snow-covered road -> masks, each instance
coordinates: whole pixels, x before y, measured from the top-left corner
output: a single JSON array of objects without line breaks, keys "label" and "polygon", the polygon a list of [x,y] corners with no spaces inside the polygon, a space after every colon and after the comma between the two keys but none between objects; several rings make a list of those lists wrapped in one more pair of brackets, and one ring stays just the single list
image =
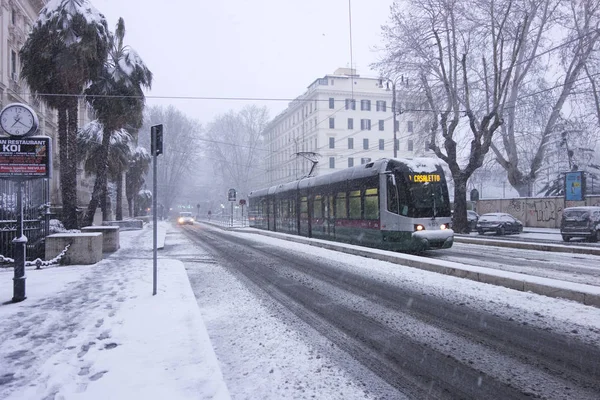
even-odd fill
[{"label": "snow-covered road", "polygon": [[[600,353],[600,321],[593,322],[600,310],[574,303],[469,281],[259,235],[236,232],[215,232],[205,225],[193,228],[199,235],[196,250],[179,251],[180,254],[202,254],[203,264],[185,263],[232,397],[239,398],[397,398],[403,394],[411,396],[422,394],[424,381],[437,391],[448,390],[455,395],[493,394],[517,398],[527,393],[551,397],[565,395],[565,387],[578,398],[596,398],[599,390],[595,385],[594,367],[581,362],[587,355]],[[586,389],[576,384],[577,380],[593,385]],[[581,357],[565,362],[565,357],[574,357],[579,352]],[[452,371],[460,376],[460,382],[452,378]],[[425,375],[421,382],[410,377]],[[182,236],[177,242],[186,247]]]}]

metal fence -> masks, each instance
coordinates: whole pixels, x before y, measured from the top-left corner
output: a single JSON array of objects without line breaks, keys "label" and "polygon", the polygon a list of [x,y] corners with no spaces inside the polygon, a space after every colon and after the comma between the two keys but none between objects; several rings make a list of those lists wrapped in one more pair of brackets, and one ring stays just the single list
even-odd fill
[{"label": "metal fence", "polygon": [[[49,227],[49,179],[36,179],[23,181],[23,223],[24,235],[28,238],[27,249],[27,260],[32,260],[38,258],[44,258],[45,246],[44,239],[48,235]],[[14,247],[11,241],[16,237],[17,227],[17,200],[18,182],[6,180],[0,180],[0,255],[13,259]]]}]

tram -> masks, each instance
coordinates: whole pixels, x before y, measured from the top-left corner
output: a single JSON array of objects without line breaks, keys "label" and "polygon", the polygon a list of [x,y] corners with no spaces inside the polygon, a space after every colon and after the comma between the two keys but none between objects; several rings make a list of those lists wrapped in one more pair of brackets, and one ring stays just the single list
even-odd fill
[{"label": "tram", "polygon": [[427,250],[448,248],[452,246],[454,233],[450,226],[451,220],[451,209],[444,171],[438,161],[430,158],[382,159],[320,176],[312,177],[253,191],[249,195],[249,225],[255,228],[402,252],[419,252]]}]

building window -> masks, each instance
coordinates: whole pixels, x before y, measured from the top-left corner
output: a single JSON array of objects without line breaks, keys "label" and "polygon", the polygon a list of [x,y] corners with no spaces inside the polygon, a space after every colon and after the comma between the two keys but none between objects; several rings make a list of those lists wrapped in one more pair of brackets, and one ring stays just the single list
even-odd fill
[{"label": "building window", "polygon": [[335,138],[331,137],[329,139],[329,148],[331,149],[335,148]]},{"label": "building window", "polygon": [[407,143],[408,147],[408,151],[412,152],[413,150],[413,140],[408,140]]},{"label": "building window", "polygon": [[369,100],[361,100],[361,110],[366,111],[370,111],[371,109],[371,101]]},{"label": "building window", "polygon": [[385,143],[384,139],[379,139],[379,150],[384,150],[385,148]]},{"label": "building window", "polygon": [[368,150],[369,148],[369,139],[365,138],[364,140],[363,138],[363,149]]},{"label": "building window", "polygon": [[384,131],[384,120],[380,120],[378,121],[379,131]]},{"label": "building window", "polygon": [[319,79],[318,80],[318,84],[321,85],[326,85],[324,86],[328,85],[328,79],[326,78],[321,78]]},{"label": "building window", "polygon": [[348,167],[353,167],[354,165],[354,158],[350,157],[348,159]]},{"label": "building window", "polygon": [[329,160],[329,167],[332,169],[336,168],[335,167],[335,157],[330,157]]},{"label": "building window", "polygon": [[361,158],[361,164],[365,164],[370,162],[371,160],[371,158]]},{"label": "building window", "polygon": [[335,105],[335,103],[334,98],[329,98],[329,109],[334,109]]},{"label": "building window", "polygon": [[17,53],[13,50],[11,50],[11,78],[16,81],[17,79]]},{"label": "building window", "polygon": [[376,111],[381,111],[385,112],[386,110],[386,101],[380,100],[376,102]]},{"label": "building window", "polygon": [[371,130],[371,120],[369,119],[361,119],[361,130]]},{"label": "building window", "polygon": [[354,99],[345,99],[345,109],[347,110],[351,109],[352,110],[356,110],[356,100]]},{"label": "building window", "polygon": [[13,25],[16,24],[16,11],[15,9],[11,9],[11,21]]},{"label": "building window", "polygon": [[353,118],[348,118],[348,124],[347,126],[349,130],[352,129],[354,129],[353,122]]},{"label": "building window", "polygon": [[409,133],[413,133],[413,121],[408,121],[407,124],[407,129]]},{"label": "building window", "polygon": [[335,127],[335,118],[329,118],[329,127],[330,129],[334,129]]},{"label": "building window", "polygon": [[353,149],[353,138],[348,138],[348,149]]}]

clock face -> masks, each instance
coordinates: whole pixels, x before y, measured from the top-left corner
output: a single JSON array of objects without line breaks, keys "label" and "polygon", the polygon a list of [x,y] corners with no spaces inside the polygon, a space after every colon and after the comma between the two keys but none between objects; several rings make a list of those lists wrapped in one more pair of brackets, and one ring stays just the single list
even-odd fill
[{"label": "clock face", "polygon": [[20,104],[12,104],[5,107],[0,113],[0,125],[5,132],[12,136],[25,136],[35,132],[38,126],[37,117],[33,111],[27,106]]}]

